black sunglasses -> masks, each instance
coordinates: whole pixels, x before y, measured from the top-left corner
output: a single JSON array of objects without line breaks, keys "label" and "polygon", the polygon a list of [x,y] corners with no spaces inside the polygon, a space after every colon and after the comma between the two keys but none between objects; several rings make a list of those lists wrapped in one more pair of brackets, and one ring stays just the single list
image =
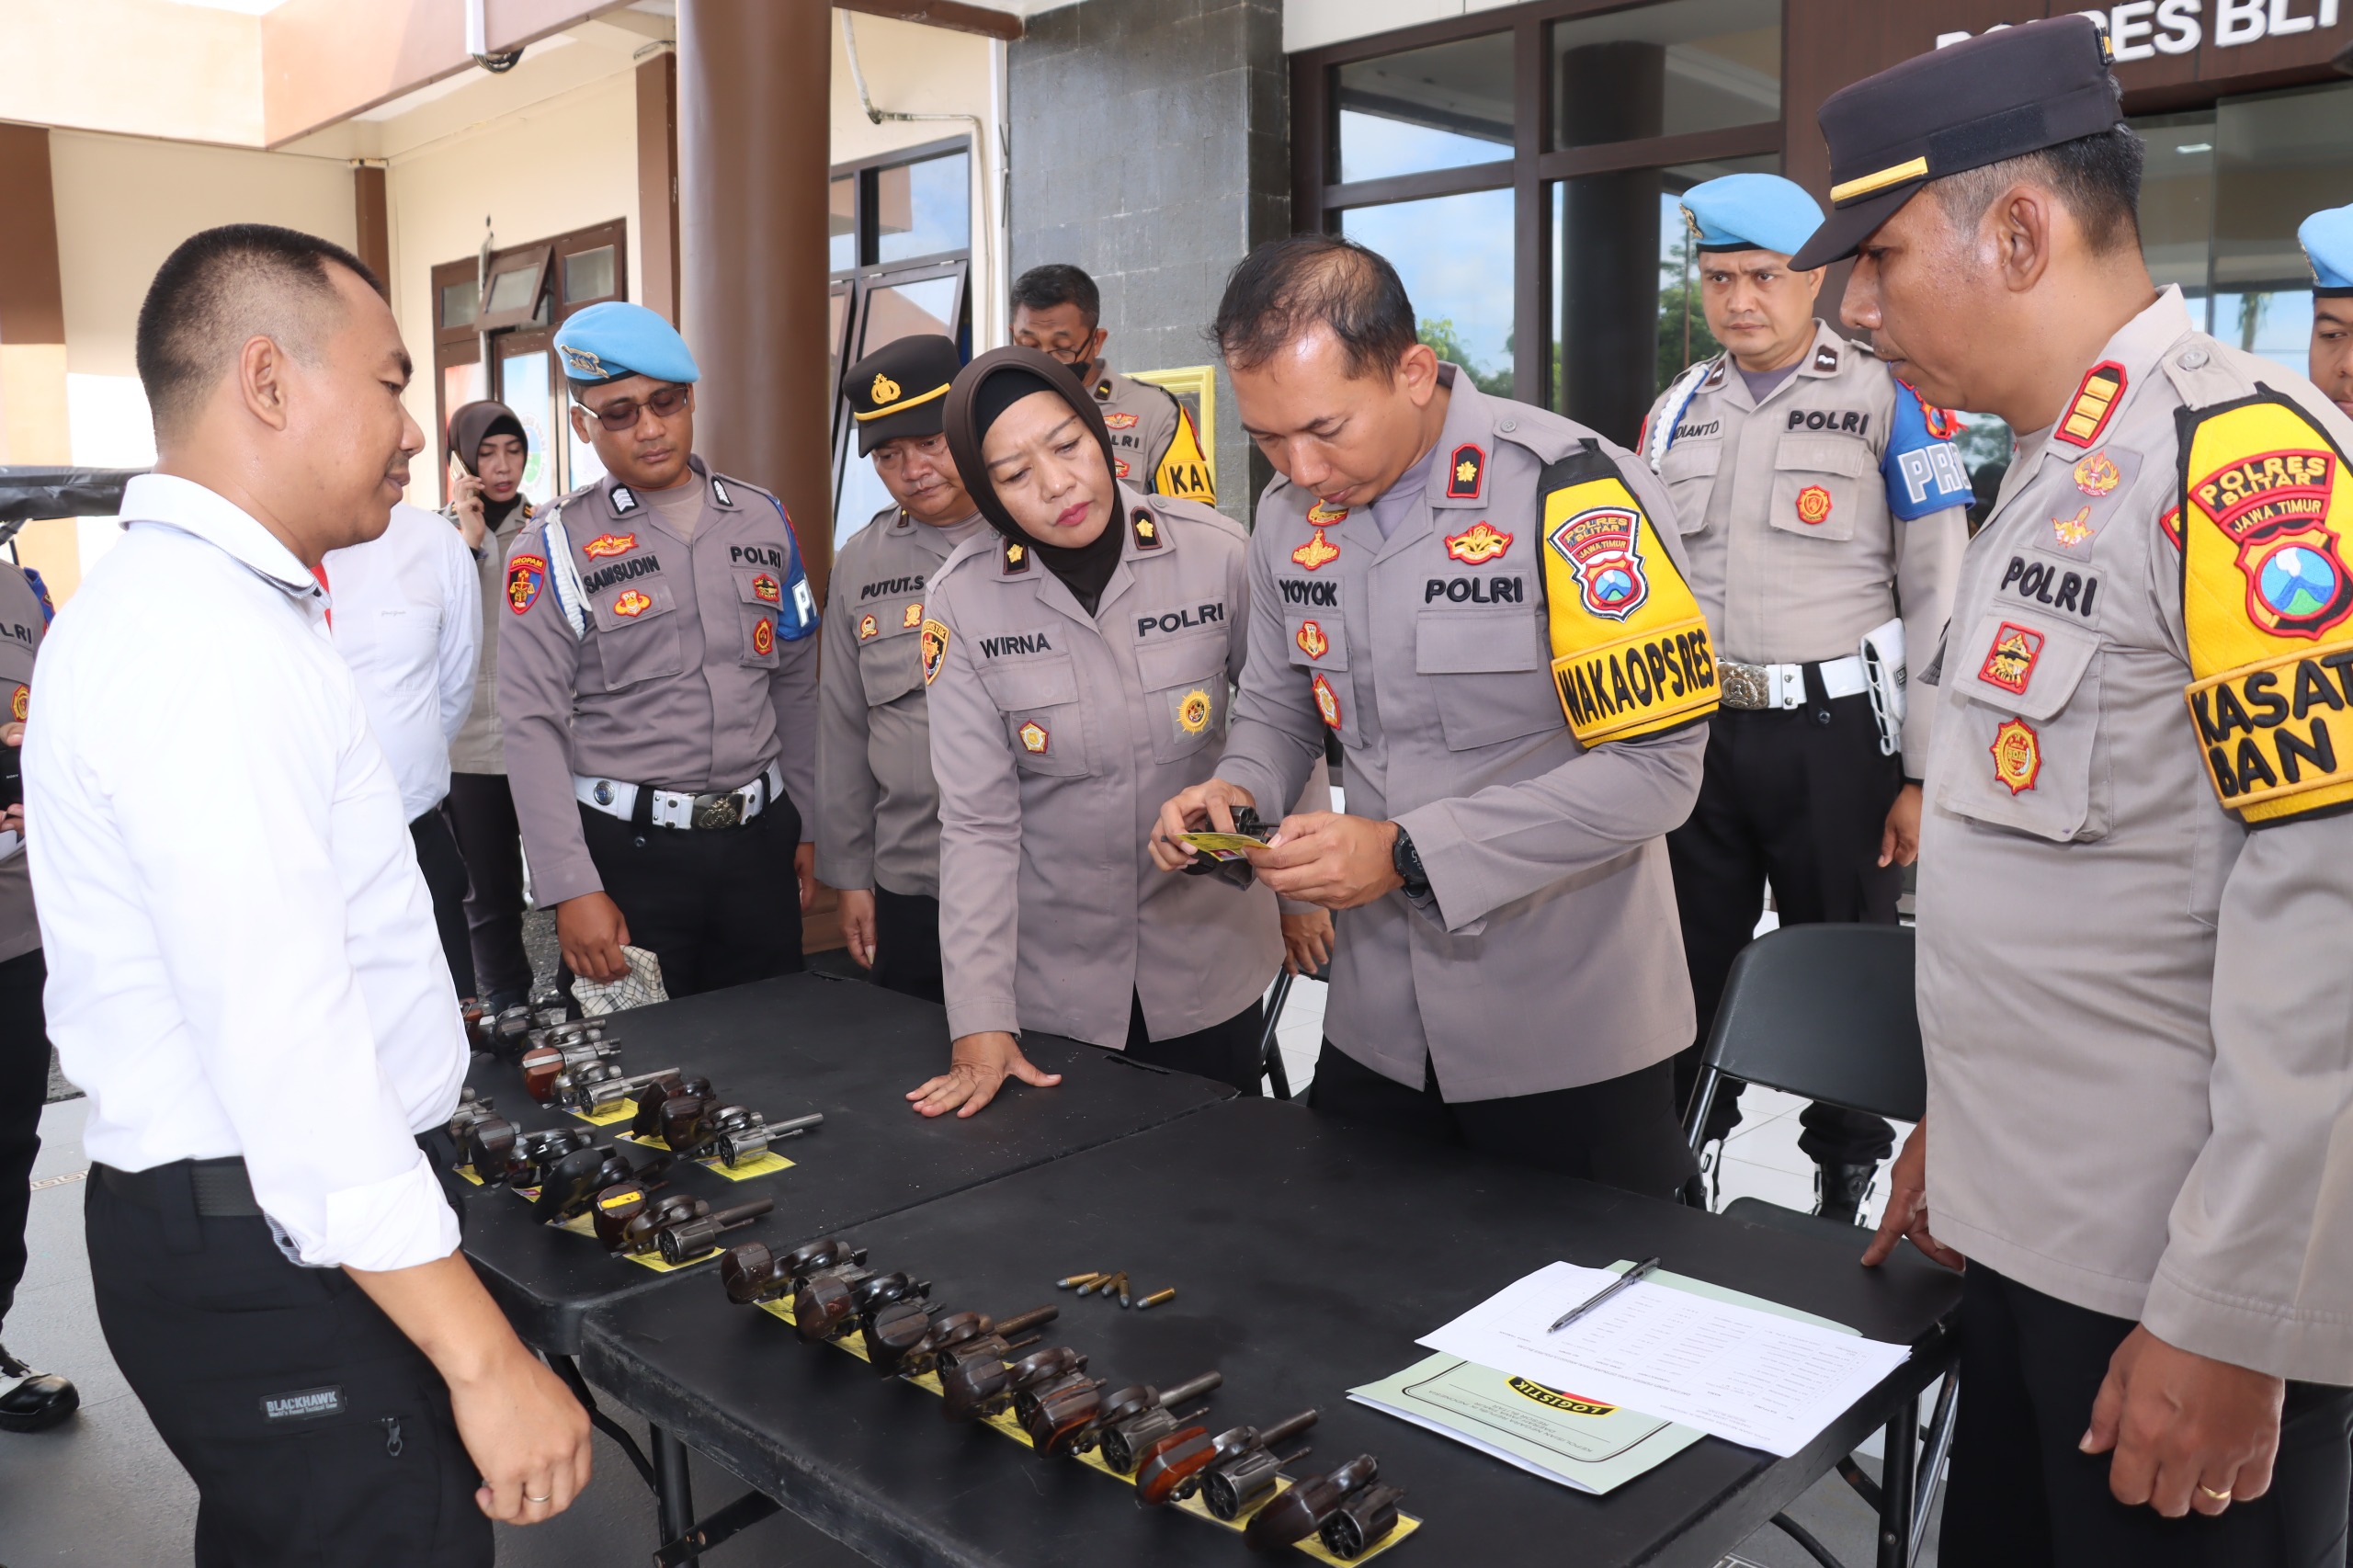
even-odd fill
[{"label": "black sunglasses", "polygon": [[689,385],[664,384],[642,400],[619,399],[600,409],[590,407],[584,400],[578,403],[608,431],[617,433],[631,429],[639,421],[642,409],[650,408],[657,417],[666,419],[674,416],[685,407],[691,394]]}]

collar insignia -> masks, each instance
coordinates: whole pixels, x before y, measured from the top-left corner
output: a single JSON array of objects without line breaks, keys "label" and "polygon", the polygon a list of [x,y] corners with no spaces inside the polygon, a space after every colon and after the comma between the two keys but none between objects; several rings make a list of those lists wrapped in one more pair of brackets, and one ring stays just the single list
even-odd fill
[{"label": "collar insignia", "polygon": [[1327,541],[1323,528],[1318,527],[1309,541],[1291,552],[1290,560],[1312,573],[1336,558],[1341,552],[1339,547]]},{"label": "collar insignia", "polygon": [[624,516],[637,509],[640,504],[628,486],[615,483],[610,492],[610,501],[616,515]]},{"label": "collar insignia", "polygon": [[1483,476],[1484,452],[1477,444],[1465,443],[1455,449],[1450,460],[1445,495],[1448,499],[1476,500],[1481,496]]},{"label": "collar insignia", "polygon": [[2104,361],[2086,372],[2073,401],[2054,433],[2057,438],[2081,448],[2092,448],[2105,429],[2129,382],[2124,368],[2113,360]]},{"label": "collar insignia", "polygon": [[1028,571],[1029,553],[1025,545],[1017,541],[1007,540],[1003,549],[1003,575],[1011,576],[1022,574]]},{"label": "collar insignia", "polygon": [[1135,549],[1142,551],[1155,551],[1163,547],[1164,541],[1157,521],[1148,510],[1138,508],[1131,515],[1131,526]]},{"label": "collar insignia", "polygon": [[1837,370],[1840,357],[1836,347],[1828,345],[1818,346],[1812,363],[1814,370],[1826,373]]}]

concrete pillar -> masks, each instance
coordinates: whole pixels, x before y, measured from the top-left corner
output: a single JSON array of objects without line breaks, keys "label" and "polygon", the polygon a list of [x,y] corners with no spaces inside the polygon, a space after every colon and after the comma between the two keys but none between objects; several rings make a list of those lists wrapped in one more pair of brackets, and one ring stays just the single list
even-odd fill
[{"label": "concrete pillar", "polygon": [[[1563,412],[1621,442],[1632,442],[1651,399],[1655,369],[1659,276],[1654,243],[1664,179],[1655,168],[1584,176],[1563,183],[1563,240],[1560,254]],[[1565,51],[1559,62],[1561,144],[1571,147],[1659,134],[1663,126],[1664,50],[1655,44],[1626,40]]]},{"label": "concrete pillar", "polygon": [[710,466],[771,488],[786,502],[820,602],[830,565],[827,346],[827,187],[830,125],[830,6],[768,0],[680,0],[677,20],[678,209],[682,329],[703,371],[698,400],[698,448]]},{"label": "concrete pillar", "polygon": [[678,191],[677,74],[676,54],[666,50],[639,63],[635,73],[641,265],[638,275],[640,301],[675,324],[678,318]]},{"label": "concrete pillar", "polygon": [[354,179],[356,254],[389,289],[392,284],[387,193],[387,167],[381,161],[355,160],[352,166]]},{"label": "concrete pillar", "polygon": [[[66,350],[48,131],[40,126],[0,124],[0,211],[8,214],[7,241],[0,246],[0,463],[64,465],[72,460],[66,394]],[[15,539],[17,561],[39,571],[60,603],[80,581],[77,525],[70,518],[27,523]]]}]

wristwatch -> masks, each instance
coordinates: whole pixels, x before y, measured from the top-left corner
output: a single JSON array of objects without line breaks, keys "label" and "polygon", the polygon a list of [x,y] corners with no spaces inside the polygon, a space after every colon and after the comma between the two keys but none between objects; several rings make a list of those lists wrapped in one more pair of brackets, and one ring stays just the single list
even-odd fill
[{"label": "wristwatch", "polygon": [[1398,824],[1392,852],[1392,868],[1403,881],[1404,892],[1410,899],[1420,899],[1429,895],[1430,884],[1421,859],[1407,831]]}]

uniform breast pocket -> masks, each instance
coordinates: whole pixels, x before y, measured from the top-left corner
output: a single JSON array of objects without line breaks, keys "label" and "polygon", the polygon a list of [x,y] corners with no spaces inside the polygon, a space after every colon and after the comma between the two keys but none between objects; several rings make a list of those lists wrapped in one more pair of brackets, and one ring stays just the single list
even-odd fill
[{"label": "uniform breast pocket", "polygon": [[599,594],[591,603],[591,619],[596,631],[595,652],[603,690],[616,691],[651,680],[676,676],[683,668],[681,640],[671,584],[656,574],[633,578],[616,590]]},{"label": "uniform breast pocket", "polygon": [[913,626],[901,627],[896,611],[886,623],[879,611],[868,618],[877,622],[871,637],[861,621],[858,656],[860,682],[869,707],[882,707],[922,686],[919,637],[920,615]]},{"label": "uniform breast pocket", "polygon": [[1477,749],[1561,727],[1564,722],[1549,675],[1550,663],[1540,621],[1530,608],[1510,608],[1479,613],[1426,609],[1416,619],[1415,673],[1429,679],[1449,751]]},{"label": "uniform breast pocket", "polygon": [[1143,689],[1146,722],[1153,726],[1154,755],[1157,763],[1173,763],[1201,749],[1212,737],[1223,733],[1230,693],[1225,637],[1216,633],[1196,633],[1140,645],[1137,650],[1138,673]]},{"label": "uniform breast pocket", "polygon": [[2098,744],[2102,640],[2097,633],[2005,607],[1985,612],[1964,641],[1949,632],[1940,688],[1947,698],[1938,716],[1931,772],[1937,805],[1969,819],[2058,842],[2086,842],[2105,836],[2110,812],[2105,760]]},{"label": "uniform breast pocket", "polygon": [[1865,486],[1876,478],[1876,464],[1869,447],[1859,439],[1827,435],[1813,437],[1794,436],[1782,438],[1776,451],[1772,498],[1768,518],[1774,528],[1798,536],[1845,541],[1853,538],[1857,515],[1867,494]]},{"label": "uniform breast pocket", "polygon": [[1687,535],[1701,532],[1722,459],[1722,440],[1687,441],[1670,447],[1661,460],[1660,473],[1672,499],[1679,530]]},{"label": "uniform breast pocket", "polygon": [[779,619],[783,613],[784,590],[779,574],[770,569],[733,568],[741,608],[739,613],[741,638],[739,663],[746,666],[773,667],[778,664]]},{"label": "uniform breast pocket", "polygon": [[1000,712],[1009,748],[1021,772],[1048,777],[1079,777],[1088,774],[1088,744],[1074,664],[1067,653],[1041,657],[985,663],[977,671],[982,686]]}]

